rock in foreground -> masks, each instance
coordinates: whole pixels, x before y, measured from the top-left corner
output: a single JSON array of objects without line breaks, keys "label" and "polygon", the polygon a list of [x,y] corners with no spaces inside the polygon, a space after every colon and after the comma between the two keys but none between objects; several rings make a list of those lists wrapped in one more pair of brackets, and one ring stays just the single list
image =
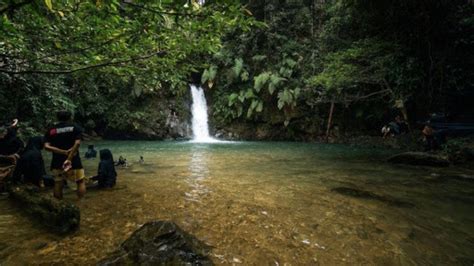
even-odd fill
[{"label": "rock in foreground", "polygon": [[61,233],[66,233],[74,231],[79,228],[80,220],[80,211],[78,207],[73,204],[40,194],[34,187],[22,186],[14,186],[10,188],[10,198],[20,205],[24,211],[31,215],[34,221],[42,224],[56,232]]},{"label": "rock in foreground", "polygon": [[211,261],[207,256],[210,248],[191,235],[185,232],[174,223],[165,221],[154,221],[144,225],[132,234],[126,241],[122,243],[121,247],[110,256],[97,264],[99,265],[212,265]]},{"label": "rock in foreground", "polygon": [[429,166],[440,167],[447,167],[450,163],[448,159],[444,157],[439,155],[422,152],[407,152],[395,155],[387,160],[392,163],[402,164],[417,165]]}]

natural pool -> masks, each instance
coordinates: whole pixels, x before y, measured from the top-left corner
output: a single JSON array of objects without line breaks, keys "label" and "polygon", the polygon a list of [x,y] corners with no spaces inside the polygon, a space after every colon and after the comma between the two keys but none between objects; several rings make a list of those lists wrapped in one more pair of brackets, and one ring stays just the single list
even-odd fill
[{"label": "natural pool", "polygon": [[[393,165],[384,162],[390,151],[356,148],[347,146],[300,143],[250,142],[215,144],[203,144],[180,142],[94,142],[98,149],[110,148],[116,159],[121,154],[134,164],[126,169],[118,169],[118,186],[112,191],[90,191],[81,203],[81,229],[72,235],[57,236],[35,225],[6,199],[0,199],[0,265],[43,264],[93,264],[114,250],[139,226],[151,220],[171,220],[212,247],[211,259],[217,264],[300,265],[360,265],[365,264],[392,265],[472,265],[474,261],[474,182],[458,180],[441,180],[433,177],[432,172],[443,175],[460,169],[440,169]],[[413,205],[398,205],[378,200],[351,197],[333,191],[337,186],[360,189]],[[94,175],[98,164],[97,160],[83,160],[87,175]],[[65,197],[73,202],[76,195],[69,189]],[[140,155],[144,155],[145,165],[136,163]]]}]

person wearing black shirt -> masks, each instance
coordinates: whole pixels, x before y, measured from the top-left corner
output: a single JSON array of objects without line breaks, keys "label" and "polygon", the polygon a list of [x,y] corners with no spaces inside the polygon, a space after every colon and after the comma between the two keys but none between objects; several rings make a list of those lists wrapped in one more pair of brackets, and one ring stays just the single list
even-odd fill
[{"label": "person wearing black shirt", "polygon": [[20,158],[19,154],[23,148],[23,142],[16,137],[17,128],[16,127],[18,122],[15,118],[13,124],[0,125],[0,191],[4,191],[4,182],[5,178],[11,178],[18,160]]},{"label": "person wearing black shirt", "polygon": [[57,114],[58,123],[47,131],[45,135],[45,149],[52,152],[51,169],[55,179],[54,196],[59,199],[62,199],[63,180],[67,179],[76,183],[77,185],[77,193],[79,200],[83,197],[86,191],[84,171],[79,153],[77,152],[81,142],[82,132],[82,128],[72,122],[72,114],[68,111],[59,111]]},{"label": "person wearing black shirt", "polygon": [[24,183],[31,183],[40,187],[44,187],[43,178],[46,174],[43,157],[42,156],[41,151],[44,145],[44,140],[43,136],[37,136],[30,138],[23,153],[22,154],[17,166],[18,174],[17,172],[19,182],[23,178]]}]

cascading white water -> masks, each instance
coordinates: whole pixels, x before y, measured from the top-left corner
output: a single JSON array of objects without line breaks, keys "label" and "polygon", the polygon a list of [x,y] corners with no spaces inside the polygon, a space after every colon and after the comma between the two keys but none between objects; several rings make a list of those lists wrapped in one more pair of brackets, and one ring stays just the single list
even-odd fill
[{"label": "cascading white water", "polygon": [[192,118],[193,142],[219,142],[215,138],[210,137],[208,124],[208,120],[207,105],[206,100],[203,89],[193,84],[190,85],[193,103],[192,104]]}]

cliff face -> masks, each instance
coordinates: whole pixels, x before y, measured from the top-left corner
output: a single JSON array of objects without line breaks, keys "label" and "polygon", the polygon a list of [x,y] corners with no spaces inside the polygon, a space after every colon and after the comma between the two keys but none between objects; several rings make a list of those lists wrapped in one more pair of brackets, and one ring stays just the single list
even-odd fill
[{"label": "cliff face", "polygon": [[128,140],[132,139],[143,140],[173,140],[190,139],[192,136],[191,124],[190,103],[187,99],[180,100],[161,98],[156,97],[138,108],[144,111],[134,111],[134,114],[138,113],[142,115],[133,117],[129,120],[124,116],[122,123],[105,123],[104,128],[99,134],[107,139],[122,140]]}]

